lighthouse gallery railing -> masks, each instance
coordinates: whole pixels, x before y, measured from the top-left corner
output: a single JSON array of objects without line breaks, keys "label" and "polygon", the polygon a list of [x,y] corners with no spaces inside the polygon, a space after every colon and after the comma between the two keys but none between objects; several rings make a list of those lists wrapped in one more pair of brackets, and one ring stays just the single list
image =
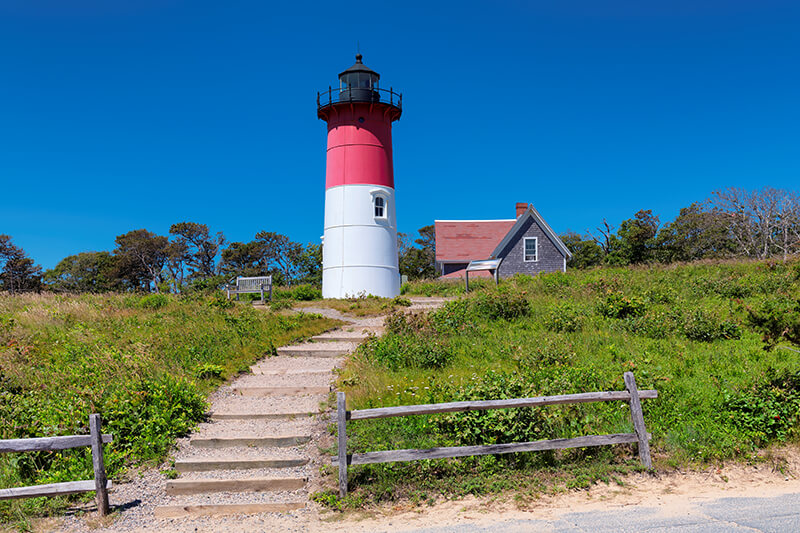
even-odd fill
[{"label": "lighthouse gallery railing", "polygon": [[[385,103],[396,107],[402,110],[402,93],[395,92],[392,88],[385,89],[374,87],[369,89],[365,88],[360,88],[344,89],[329,87],[327,91],[317,92],[317,102],[318,110],[333,104],[342,103],[355,103],[360,102]],[[363,94],[362,92],[373,92],[373,97],[369,99],[358,97],[353,97],[353,94]]]}]

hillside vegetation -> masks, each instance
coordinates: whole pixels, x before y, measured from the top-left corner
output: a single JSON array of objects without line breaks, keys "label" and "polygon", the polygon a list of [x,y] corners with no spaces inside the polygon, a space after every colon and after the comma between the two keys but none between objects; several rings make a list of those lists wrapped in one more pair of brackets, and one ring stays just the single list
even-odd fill
[{"label": "hillside vegetation", "polygon": [[[660,398],[643,402],[657,469],[735,458],[753,458],[760,448],[795,437],[800,406],[800,355],[780,338],[781,331],[800,330],[800,263],[732,262],[645,267],[607,268],[516,278],[503,282],[498,289],[489,284],[426,315],[393,314],[387,322],[387,335],[364,343],[339,380],[348,397],[348,408],[355,409],[407,404],[520,397],[624,389],[623,372],[633,371],[641,389],[658,389]],[[351,469],[352,503],[408,496],[419,501],[437,494],[481,493],[514,489],[520,499],[538,491],[579,486],[639,467],[632,445],[600,448],[362,466]],[[617,402],[567,406],[447,414],[352,422],[348,427],[353,452],[514,442],[633,431],[627,403]],[[406,294],[450,294],[463,292],[459,285],[430,282],[405,286]],[[767,351],[762,336],[770,330],[770,345],[779,344]]]},{"label": "hillside vegetation", "polygon": [[[101,412],[105,431],[114,434],[114,443],[106,448],[106,465],[112,478],[128,466],[162,459],[175,439],[204,418],[206,394],[228,377],[247,368],[257,359],[274,352],[275,347],[328,330],[338,323],[313,314],[283,315],[208,296],[180,297],[161,295],[35,295],[13,296],[0,294],[0,439],[88,433],[88,414]],[[0,487],[78,480],[93,478],[89,449],[77,449],[59,453],[0,454]],[[64,505],[58,498],[0,502],[0,520],[23,519],[29,511]]]}]

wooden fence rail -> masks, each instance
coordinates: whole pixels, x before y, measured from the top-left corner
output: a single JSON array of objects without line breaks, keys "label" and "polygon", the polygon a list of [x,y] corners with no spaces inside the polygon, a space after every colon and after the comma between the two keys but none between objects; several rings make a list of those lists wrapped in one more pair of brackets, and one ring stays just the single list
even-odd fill
[{"label": "wooden fence rail", "polygon": [[[340,496],[344,497],[348,491],[347,466],[363,464],[513,453],[633,443],[637,443],[640,460],[647,469],[652,468],[649,447],[650,434],[646,432],[640,400],[658,398],[657,390],[638,390],[634,376],[630,371],[623,375],[627,391],[611,391],[503,400],[471,401],[403,406],[347,411],[345,393],[337,392],[338,456],[333,458],[333,463],[338,464]],[[402,416],[440,413],[584,403],[602,401],[625,401],[629,403],[635,433],[584,436],[566,439],[541,440],[532,442],[422,449],[393,450],[355,454],[346,454],[347,437],[346,428],[348,420],[363,420]],[[342,456],[347,459],[340,462]]]},{"label": "wooden fence rail", "polygon": [[98,511],[101,516],[106,516],[109,512],[108,490],[111,486],[111,482],[107,480],[105,469],[102,444],[114,441],[111,434],[101,434],[101,422],[99,414],[92,414],[89,419],[90,435],[79,435],[41,438],[0,440],[0,453],[39,451],[57,451],[80,447],[91,447],[94,473],[94,480],[90,480],[0,489],[0,500],[9,499],[66,495],[83,492],[95,491]]}]

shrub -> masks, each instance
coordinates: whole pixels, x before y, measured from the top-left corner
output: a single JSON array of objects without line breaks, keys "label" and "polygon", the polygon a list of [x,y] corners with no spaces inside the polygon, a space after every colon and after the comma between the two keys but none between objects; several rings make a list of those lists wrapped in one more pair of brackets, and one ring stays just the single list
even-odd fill
[{"label": "shrub", "polygon": [[647,310],[645,302],[641,298],[633,296],[628,298],[618,291],[607,295],[606,299],[598,307],[598,312],[605,317],[612,318],[622,319],[634,316],[642,316]]},{"label": "shrub", "polygon": [[737,339],[741,337],[741,331],[739,325],[731,320],[721,319],[716,315],[698,309],[683,318],[682,330],[687,339],[704,342],[711,342],[718,339]]},{"label": "shrub", "polygon": [[165,306],[169,303],[169,297],[163,294],[158,293],[156,294],[152,294],[142,297],[139,302],[138,306],[143,309],[159,309]]},{"label": "shrub", "polygon": [[518,361],[518,366],[523,372],[534,373],[539,371],[544,367],[565,365],[571,362],[575,355],[572,346],[559,339],[546,341],[540,345],[535,347],[532,351],[521,356]]},{"label": "shrub", "polygon": [[318,300],[322,298],[321,290],[317,288],[310,285],[298,285],[292,292],[292,299],[300,301],[305,301]]},{"label": "shrub", "polygon": [[782,341],[787,341],[800,346],[800,300],[784,297],[777,297],[765,300],[756,308],[747,308],[748,314],[747,321],[750,326],[763,335],[766,349],[771,349]]},{"label": "shrub", "polygon": [[439,333],[452,332],[461,330],[471,323],[469,301],[464,299],[449,302],[440,308],[427,314],[427,318],[433,330]]},{"label": "shrub", "polygon": [[723,421],[743,432],[751,438],[756,447],[773,440],[783,441],[797,425],[800,411],[800,372],[785,372],[781,375],[769,377],[763,381],[743,390],[725,394],[720,415]]},{"label": "shrub", "polygon": [[504,320],[511,320],[526,316],[530,314],[530,304],[526,297],[522,294],[517,292],[506,292],[482,291],[469,299],[469,306],[470,312],[484,318],[491,320],[503,319]]},{"label": "shrub", "polygon": [[222,366],[210,363],[205,363],[200,365],[199,365],[195,371],[195,376],[199,379],[218,379],[222,378],[224,373],[224,369]]},{"label": "shrub", "polygon": [[114,449],[124,457],[130,455],[145,459],[155,459],[165,453],[174,438],[186,434],[195,424],[203,419],[206,406],[205,400],[192,382],[165,376],[161,378],[147,380],[134,387],[114,390],[101,401],[105,429],[115,437]]},{"label": "shrub", "polygon": [[574,332],[580,330],[582,326],[582,314],[572,305],[568,303],[564,303],[559,305],[548,314],[544,321],[545,327],[551,331],[558,332]]}]

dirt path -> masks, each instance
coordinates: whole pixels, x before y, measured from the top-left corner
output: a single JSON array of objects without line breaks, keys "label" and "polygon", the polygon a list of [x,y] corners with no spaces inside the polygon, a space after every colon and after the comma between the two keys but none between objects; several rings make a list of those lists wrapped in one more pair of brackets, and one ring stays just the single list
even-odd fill
[{"label": "dirt path", "polygon": [[[663,518],[694,515],[701,506],[727,498],[775,498],[788,495],[800,495],[800,451],[795,445],[769,451],[770,458],[753,465],[735,464],[698,471],[679,471],[657,474],[633,474],[623,478],[624,486],[597,484],[586,490],[576,490],[554,495],[544,495],[532,501],[517,501],[513,492],[480,498],[470,497],[449,501],[439,501],[431,506],[394,506],[341,516],[329,514],[315,531],[360,533],[386,531],[431,531],[435,529],[467,531],[500,530],[499,524],[508,524],[508,531],[559,530],[549,527],[567,517],[583,513],[630,512],[632,516],[649,510]],[[547,521],[540,530],[528,523],[515,530],[515,521]],[[717,531],[713,527],[700,531]]]}]

